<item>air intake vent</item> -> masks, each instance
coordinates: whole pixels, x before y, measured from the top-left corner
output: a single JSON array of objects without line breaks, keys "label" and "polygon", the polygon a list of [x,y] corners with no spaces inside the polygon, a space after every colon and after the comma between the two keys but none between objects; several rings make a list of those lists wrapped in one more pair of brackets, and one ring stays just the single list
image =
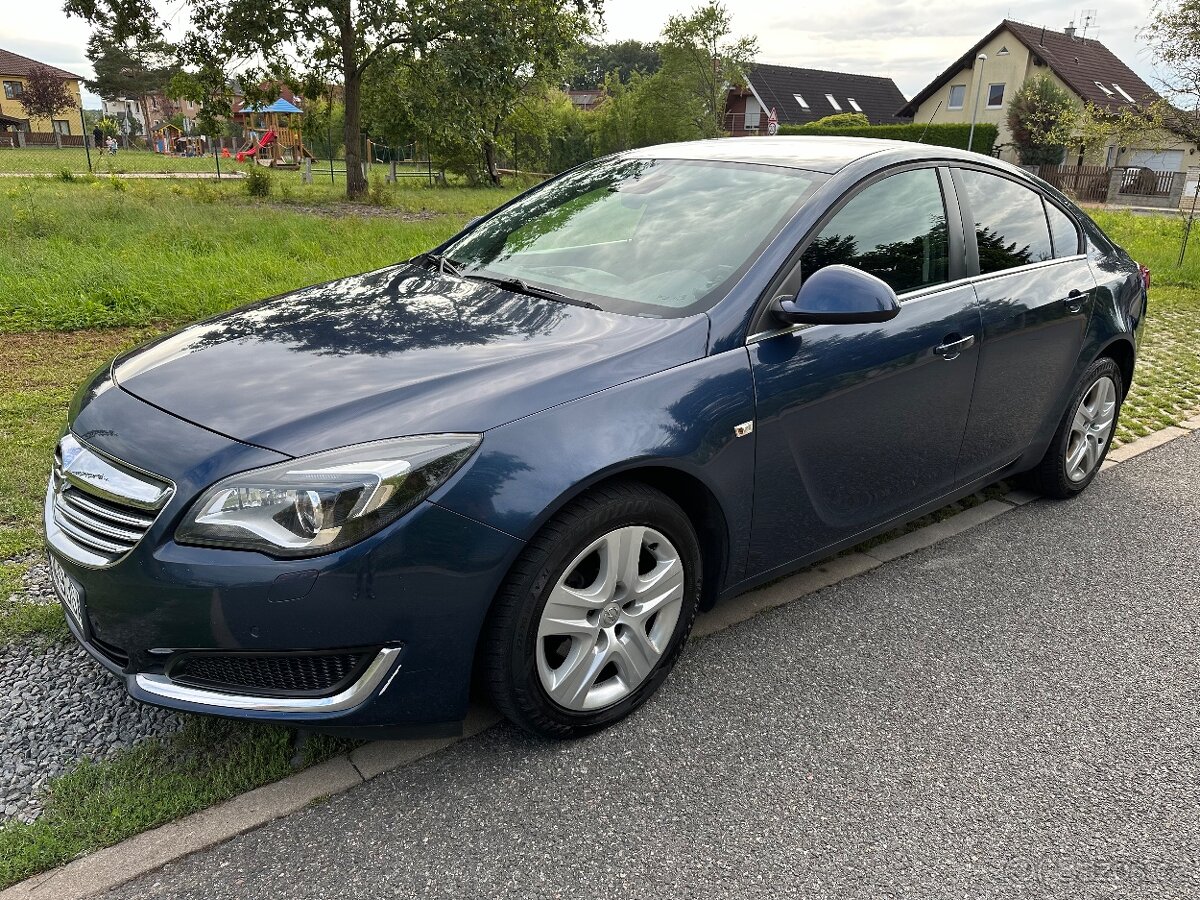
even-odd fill
[{"label": "air intake vent", "polygon": [[272,696],[322,696],[336,693],[353,682],[376,654],[377,650],[356,650],[343,652],[254,654],[236,653],[200,653],[182,654],[169,665],[166,674],[172,681],[182,684],[230,693]]}]

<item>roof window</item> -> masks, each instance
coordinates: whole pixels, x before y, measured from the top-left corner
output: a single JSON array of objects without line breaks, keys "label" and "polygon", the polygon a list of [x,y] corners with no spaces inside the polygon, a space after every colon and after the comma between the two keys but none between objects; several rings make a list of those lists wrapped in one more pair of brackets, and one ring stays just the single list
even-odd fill
[{"label": "roof window", "polygon": [[825,94],[826,98],[833,108],[838,111],[842,111],[842,108],[832,94]]},{"label": "roof window", "polygon": [[797,93],[793,95],[796,102],[804,109],[809,109],[809,105],[805,100],[800,94]]},{"label": "roof window", "polygon": [[849,104],[853,110],[860,113],[863,112],[862,108],[854,98],[847,98]]},{"label": "roof window", "polygon": [[1099,81],[1094,81],[1094,84],[1103,92],[1109,97],[1114,97],[1114,92]]},{"label": "roof window", "polygon": [[1131,104],[1136,102],[1132,96],[1117,83],[1113,83],[1113,88]]}]

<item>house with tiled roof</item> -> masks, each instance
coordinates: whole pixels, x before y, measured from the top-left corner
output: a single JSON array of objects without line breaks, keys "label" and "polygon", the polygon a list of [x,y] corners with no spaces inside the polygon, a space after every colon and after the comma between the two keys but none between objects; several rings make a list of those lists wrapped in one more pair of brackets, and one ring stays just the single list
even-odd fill
[{"label": "house with tiled roof", "polygon": [[[16,144],[18,131],[28,135],[51,137],[49,141],[42,139],[40,143],[53,143],[55,133],[60,141],[64,135],[81,141],[83,130],[81,115],[81,76],[4,49],[0,48],[0,145]],[[30,118],[21,101],[32,68],[43,66],[66,81],[69,92],[75,103],[74,109],[66,111],[53,120]]]},{"label": "house with tiled roof", "polygon": [[[1146,106],[1160,99],[1159,94],[1099,40],[1081,35],[1072,25],[1060,31],[1005,19],[895,112],[918,122],[971,122],[973,110],[976,121],[998,125],[1000,157],[1014,161],[1016,157],[1006,119],[1008,103],[1027,78],[1045,73],[1080,103],[1115,112],[1137,106]],[[1146,167],[1162,171],[1180,171],[1199,161],[1196,142],[1183,127],[1146,136],[1138,146],[1121,146],[1114,142],[1088,155],[1081,148],[1068,148],[1067,164]]]},{"label": "house with tiled roof", "polygon": [[736,136],[766,132],[769,114],[774,110],[779,125],[803,125],[837,113],[861,113],[867,116],[871,124],[890,124],[911,121],[896,111],[905,101],[904,95],[890,78],[770,64],[756,64],[747,72],[747,85],[730,89],[726,104],[725,130]]}]

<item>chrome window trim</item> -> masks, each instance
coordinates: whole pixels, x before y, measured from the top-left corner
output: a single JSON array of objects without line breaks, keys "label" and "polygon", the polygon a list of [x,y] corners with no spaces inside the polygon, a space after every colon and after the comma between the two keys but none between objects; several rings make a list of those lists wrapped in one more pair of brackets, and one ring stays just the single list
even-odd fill
[{"label": "chrome window trim", "polygon": [[[969,276],[925,287],[896,296],[901,305],[921,300],[931,295],[964,286],[988,281],[1014,273],[1020,273],[1074,261],[1087,260],[1086,254],[1077,254],[1073,256],[1054,258],[994,272]],[[796,333],[813,326],[809,324],[796,324],[781,328],[758,332],[747,337],[744,342],[746,346],[771,338]]]},{"label": "chrome window trim", "polygon": [[132,676],[137,687],[153,697],[217,709],[270,713],[325,713],[345,711],[366,701],[388,674],[399,667],[393,664],[402,648],[388,647],[381,649],[357,681],[339,693],[321,698],[299,697],[278,697],[242,695],[192,687],[176,683],[164,675],[140,674]]}]

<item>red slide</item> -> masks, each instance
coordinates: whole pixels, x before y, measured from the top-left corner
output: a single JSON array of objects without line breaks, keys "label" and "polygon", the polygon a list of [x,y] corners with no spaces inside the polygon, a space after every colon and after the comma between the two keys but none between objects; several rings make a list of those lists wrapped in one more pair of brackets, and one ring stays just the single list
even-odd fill
[{"label": "red slide", "polygon": [[271,144],[276,138],[276,132],[273,130],[268,130],[259,142],[237,153],[236,158],[238,162],[243,162],[247,158],[253,158],[263,148]]}]

